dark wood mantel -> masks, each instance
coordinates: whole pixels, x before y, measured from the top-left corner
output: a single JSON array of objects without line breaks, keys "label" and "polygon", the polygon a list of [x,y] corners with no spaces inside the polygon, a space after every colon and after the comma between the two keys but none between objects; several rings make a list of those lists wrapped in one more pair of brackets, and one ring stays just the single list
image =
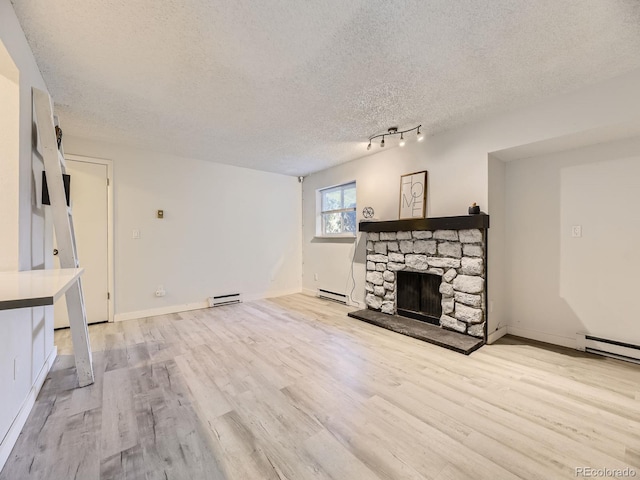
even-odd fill
[{"label": "dark wood mantel", "polygon": [[473,229],[489,229],[489,215],[485,214],[446,217],[424,218],[420,218],[386,221],[361,221],[359,224],[359,231],[368,232],[388,232],[405,231],[428,230],[450,230]]}]

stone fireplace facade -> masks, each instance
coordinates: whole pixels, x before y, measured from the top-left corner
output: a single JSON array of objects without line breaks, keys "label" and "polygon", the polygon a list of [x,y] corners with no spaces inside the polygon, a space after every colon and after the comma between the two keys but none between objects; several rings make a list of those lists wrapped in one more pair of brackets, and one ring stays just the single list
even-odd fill
[{"label": "stone fireplace facade", "polygon": [[484,339],[486,335],[486,229],[479,228],[465,229],[449,229],[384,231],[378,232],[367,231],[366,296],[365,300],[368,308],[390,314],[397,314],[397,272],[402,270],[432,273],[441,276],[440,290],[442,310],[439,323],[441,327]]}]

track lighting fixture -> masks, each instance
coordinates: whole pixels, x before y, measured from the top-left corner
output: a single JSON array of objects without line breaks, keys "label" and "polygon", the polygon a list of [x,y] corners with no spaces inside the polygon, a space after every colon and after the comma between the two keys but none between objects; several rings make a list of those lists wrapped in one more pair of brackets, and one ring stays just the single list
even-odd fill
[{"label": "track lighting fixture", "polygon": [[398,127],[390,127],[386,133],[379,134],[369,137],[369,142],[367,146],[367,150],[371,150],[372,141],[377,138],[382,138],[380,143],[380,147],[385,147],[385,136],[389,136],[400,135],[399,146],[402,147],[406,144],[406,140],[404,137],[404,133],[411,132],[415,130],[417,133],[417,140],[421,142],[424,138],[424,135],[420,131],[421,125],[405,130],[399,132]]}]

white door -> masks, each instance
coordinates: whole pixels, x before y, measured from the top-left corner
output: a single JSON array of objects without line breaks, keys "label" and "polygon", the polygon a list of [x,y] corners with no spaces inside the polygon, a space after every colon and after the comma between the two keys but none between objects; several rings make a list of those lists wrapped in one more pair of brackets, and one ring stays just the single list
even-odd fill
[{"label": "white door", "polygon": [[[88,324],[109,321],[109,306],[108,293],[109,289],[108,220],[108,168],[106,164],[95,163],[66,159],[66,173],[71,176],[70,187],[70,196],[79,265],[85,269],[82,280],[87,318]],[[62,297],[54,306],[54,328],[69,327],[66,303]],[[59,261],[54,255],[55,268],[60,268]]]}]

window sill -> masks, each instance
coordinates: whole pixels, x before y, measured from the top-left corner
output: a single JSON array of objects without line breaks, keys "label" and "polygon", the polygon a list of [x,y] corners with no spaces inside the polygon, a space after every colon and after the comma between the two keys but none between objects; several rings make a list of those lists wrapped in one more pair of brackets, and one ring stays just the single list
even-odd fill
[{"label": "window sill", "polygon": [[341,242],[355,241],[357,237],[352,234],[344,234],[340,235],[314,235],[313,240],[328,241],[328,242],[332,241]]}]

